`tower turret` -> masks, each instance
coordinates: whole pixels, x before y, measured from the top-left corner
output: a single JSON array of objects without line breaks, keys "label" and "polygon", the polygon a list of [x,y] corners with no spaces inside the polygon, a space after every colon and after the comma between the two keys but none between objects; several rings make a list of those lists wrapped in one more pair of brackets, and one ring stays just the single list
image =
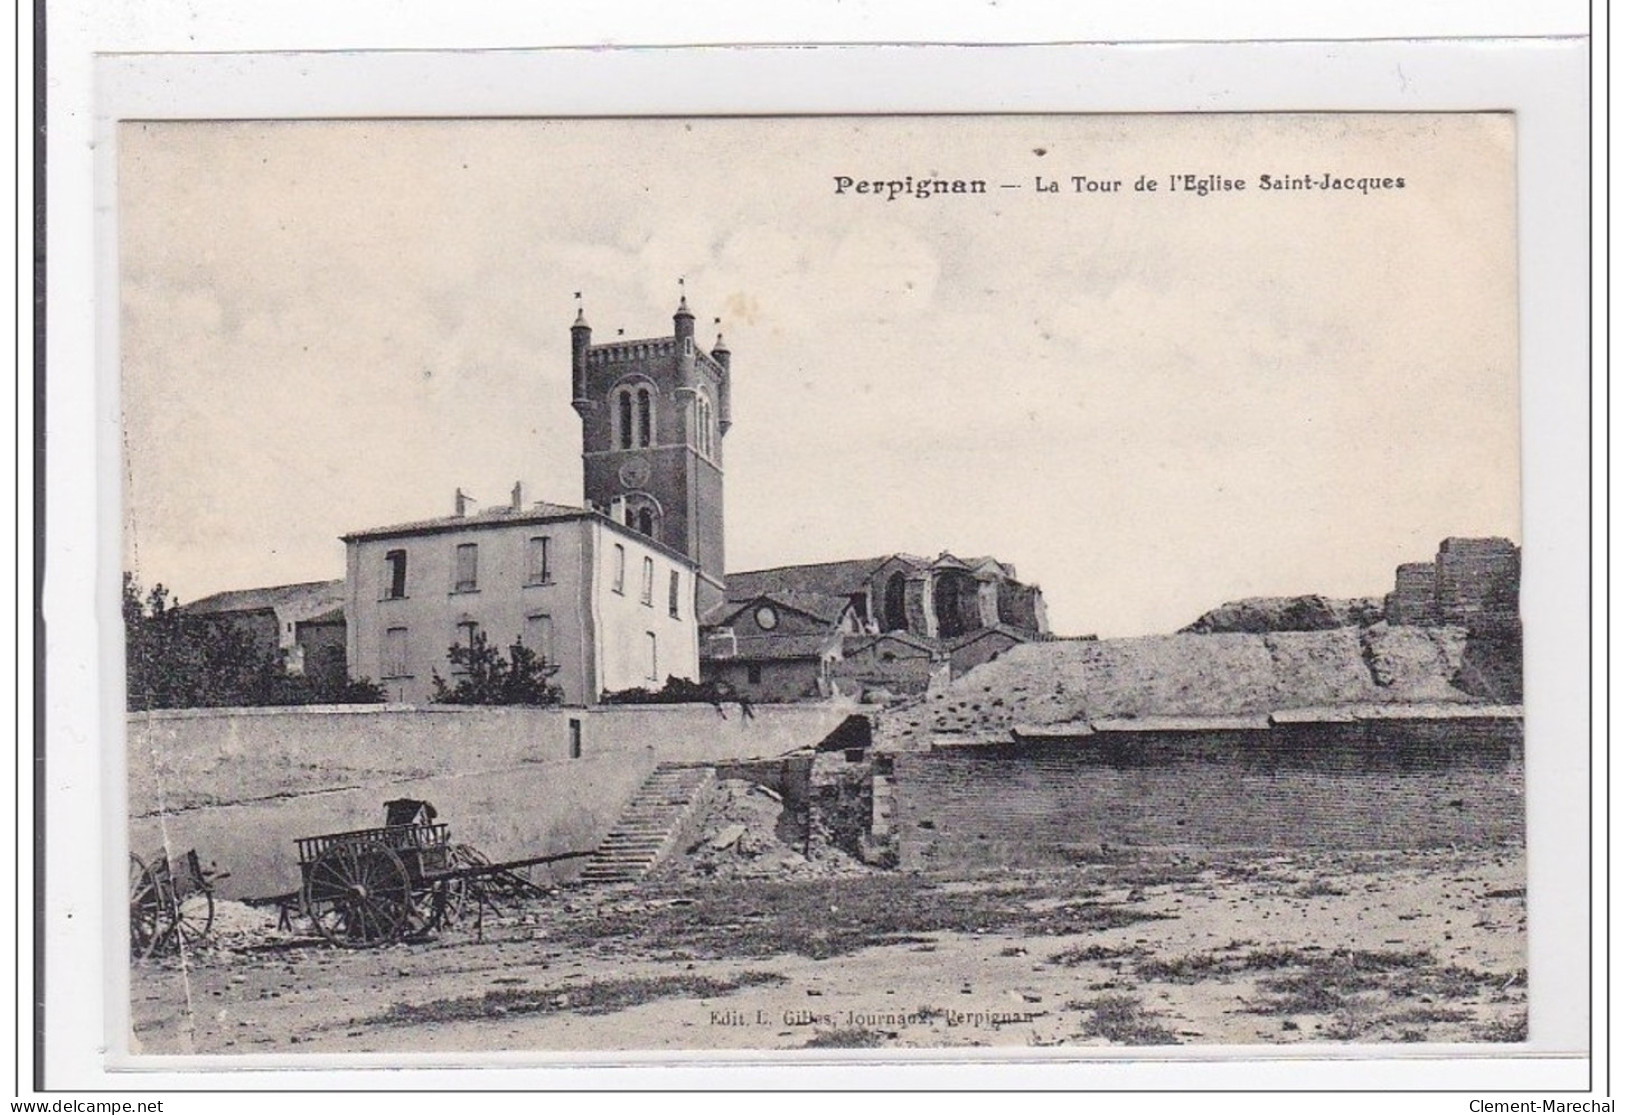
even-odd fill
[{"label": "tower turret", "polygon": [[679,381],[683,388],[691,388],[695,385],[694,366],[695,368],[694,316],[687,306],[686,293],[680,296],[679,306],[674,314],[674,335],[679,372]]},{"label": "tower turret", "polygon": [[726,435],[731,425],[731,352],[728,348],[720,331],[710,354],[712,358],[723,371],[718,388],[718,425],[719,435]]},{"label": "tower turret", "polygon": [[572,361],[572,406],[584,416],[593,405],[589,389],[588,366],[588,351],[591,345],[591,328],[584,317],[584,310],[579,301],[581,296],[577,293],[577,315],[571,327]]}]

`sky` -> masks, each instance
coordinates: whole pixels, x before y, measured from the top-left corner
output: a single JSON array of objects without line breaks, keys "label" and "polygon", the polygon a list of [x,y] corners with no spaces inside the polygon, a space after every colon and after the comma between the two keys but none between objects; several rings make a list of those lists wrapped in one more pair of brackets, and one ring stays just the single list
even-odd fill
[{"label": "sky", "polygon": [[[493,506],[521,479],[529,499],[581,502],[580,421],[570,406],[569,333],[578,290],[596,341],[669,335],[681,279],[705,342],[720,328],[733,354],[733,426],[724,443],[728,568],[737,570],[892,553],[994,555],[1042,588],[1056,632],[1110,636],[1173,631],[1224,600],[1275,594],[1381,595],[1398,563],[1429,559],[1444,536],[1519,536],[1517,303],[1512,124],[1507,115],[928,117],[123,123],[118,134],[118,254],[126,562],[143,583],[164,582],[185,601],[224,589],[342,577],[344,532],[449,513],[457,487]],[[987,192],[916,197],[838,189],[839,180],[984,180]],[[1402,188],[1262,190],[1259,177],[1320,179],[1405,180]],[[1200,195],[1169,179],[1186,174],[1247,184]],[[1074,176],[1121,184],[1115,191],[1074,190]]]}]

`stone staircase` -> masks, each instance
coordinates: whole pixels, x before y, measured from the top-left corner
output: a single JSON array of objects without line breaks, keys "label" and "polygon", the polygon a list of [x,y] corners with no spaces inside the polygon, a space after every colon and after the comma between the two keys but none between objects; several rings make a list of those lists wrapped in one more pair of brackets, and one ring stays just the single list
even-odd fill
[{"label": "stone staircase", "polygon": [[686,827],[696,820],[706,795],[716,780],[715,768],[660,764],[648,777],[621,814],[615,826],[587,862],[578,880],[588,885],[633,882],[642,878],[678,844]]}]

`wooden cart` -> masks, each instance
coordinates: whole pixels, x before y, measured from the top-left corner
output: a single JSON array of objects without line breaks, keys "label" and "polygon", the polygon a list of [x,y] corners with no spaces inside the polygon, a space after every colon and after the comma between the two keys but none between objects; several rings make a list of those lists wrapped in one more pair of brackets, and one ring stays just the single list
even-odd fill
[{"label": "wooden cart", "polygon": [[210,931],[214,918],[213,882],[226,874],[203,869],[194,849],[173,858],[162,850],[144,858],[131,853],[129,866],[130,938],[132,956],[141,957],[188,949],[202,942]]},{"label": "wooden cart", "polygon": [[421,938],[451,923],[469,922],[482,934],[485,911],[497,911],[504,904],[543,896],[545,892],[517,873],[526,868],[588,856],[588,852],[569,852],[494,864],[471,845],[450,843],[448,825],[434,822],[435,812],[430,804],[408,798],[385,803],[386,826],[297,839],[302,885],[299,893],[264,900],[281,906],[283,927],[296,907],[324,939],[346,948],[366,948]]},{"label": "wooden cart", "polygon": [[386,803],[386,826],[296,839],[302,878],[301,910],[323,937],[343,947],[374,947],[430,932],[438,926],[458,896],[457,873],[446,823],[432,823],[433,811],[426,803],[403,799]]}]

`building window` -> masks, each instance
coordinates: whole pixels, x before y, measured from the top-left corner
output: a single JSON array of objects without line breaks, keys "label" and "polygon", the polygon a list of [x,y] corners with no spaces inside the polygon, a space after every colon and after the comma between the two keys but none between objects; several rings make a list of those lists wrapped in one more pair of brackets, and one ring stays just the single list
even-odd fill
[{"label": "building window", "polygon": [[652,557],[644,557],[643,562],[643,567],[641,587],[641,602],[647,606],[652,606],[654,574],[654,565]]},{"label": "building window", "polygon": [[762,667],[758,664],[752,664],[747,666],[747,679],[749,684],[756,685],[761,683],[762,679]]},{"label": "building window", "polygon": [[[455,638],[455,646],[472,651],[480,637],[480,626],[477,622],[470,620],[463,620],[456,625]],[[466,665],[459,665],[454,662],[451,666],[452,674],[458,676],[466,675],[468,670]]]},{"label": "building window", "polygon": [[385,599],[406,598],[407,553],[403,548],[387,552],[385,556]]},{"label": "building window", "polygon": [[477,567],[478,563],[478,544],[468,543],[456,545],[454,563],[454,592],[470,592],[477,591],[478,585]]},{"label": "building window", "polygon": [[637,514],[637,530],[646,536],[653,537],[654,527],[654,519],[652,510],[648,507],[642,507]]},{"label": "building window", "polygon": [[407,643],[408,629],[402,626],[386,629],[381,670],[384,678],[396,678],[409,676],[407,666]]},{"label": "building window", "polygon": [[657,637],[654,632],[646,632],[648,655],[648,679],[652,681],[659,681],[659,670]]},{"label": "building window", "polygon": [[550,536],[539,536],[528,539],[526,555],[526,584],[549,584],[552,580],[550,561],[551,555]]},{"label": "building window", "polygon": [[569,757],[574,760],[582,757],[582,725],[579,719],[571,718],[569,722]]},{"label": "building window", "polygon": [[613,591],[619,594],[624,594],[626,555],[624,546],[618,543],[614,545],[613,560]]},{"label": "building window", "polygon": [[652,402],[649,390],[645,388],[637,391],[637,444],[641,447],[649,447],[652,443]]},{"label": "building window", "polygon": [[674,618],[680,618],[679,604],[680,600],[681,576],[679,571],[673,570],[670,574],[669,582],[668,601],[669,614]]},{"label": "building window", "polygon": [[542,614],[535,614],[526,617],[523,643],[529,649],[545,664],[554,662],[553,623],[550,615]]}]

